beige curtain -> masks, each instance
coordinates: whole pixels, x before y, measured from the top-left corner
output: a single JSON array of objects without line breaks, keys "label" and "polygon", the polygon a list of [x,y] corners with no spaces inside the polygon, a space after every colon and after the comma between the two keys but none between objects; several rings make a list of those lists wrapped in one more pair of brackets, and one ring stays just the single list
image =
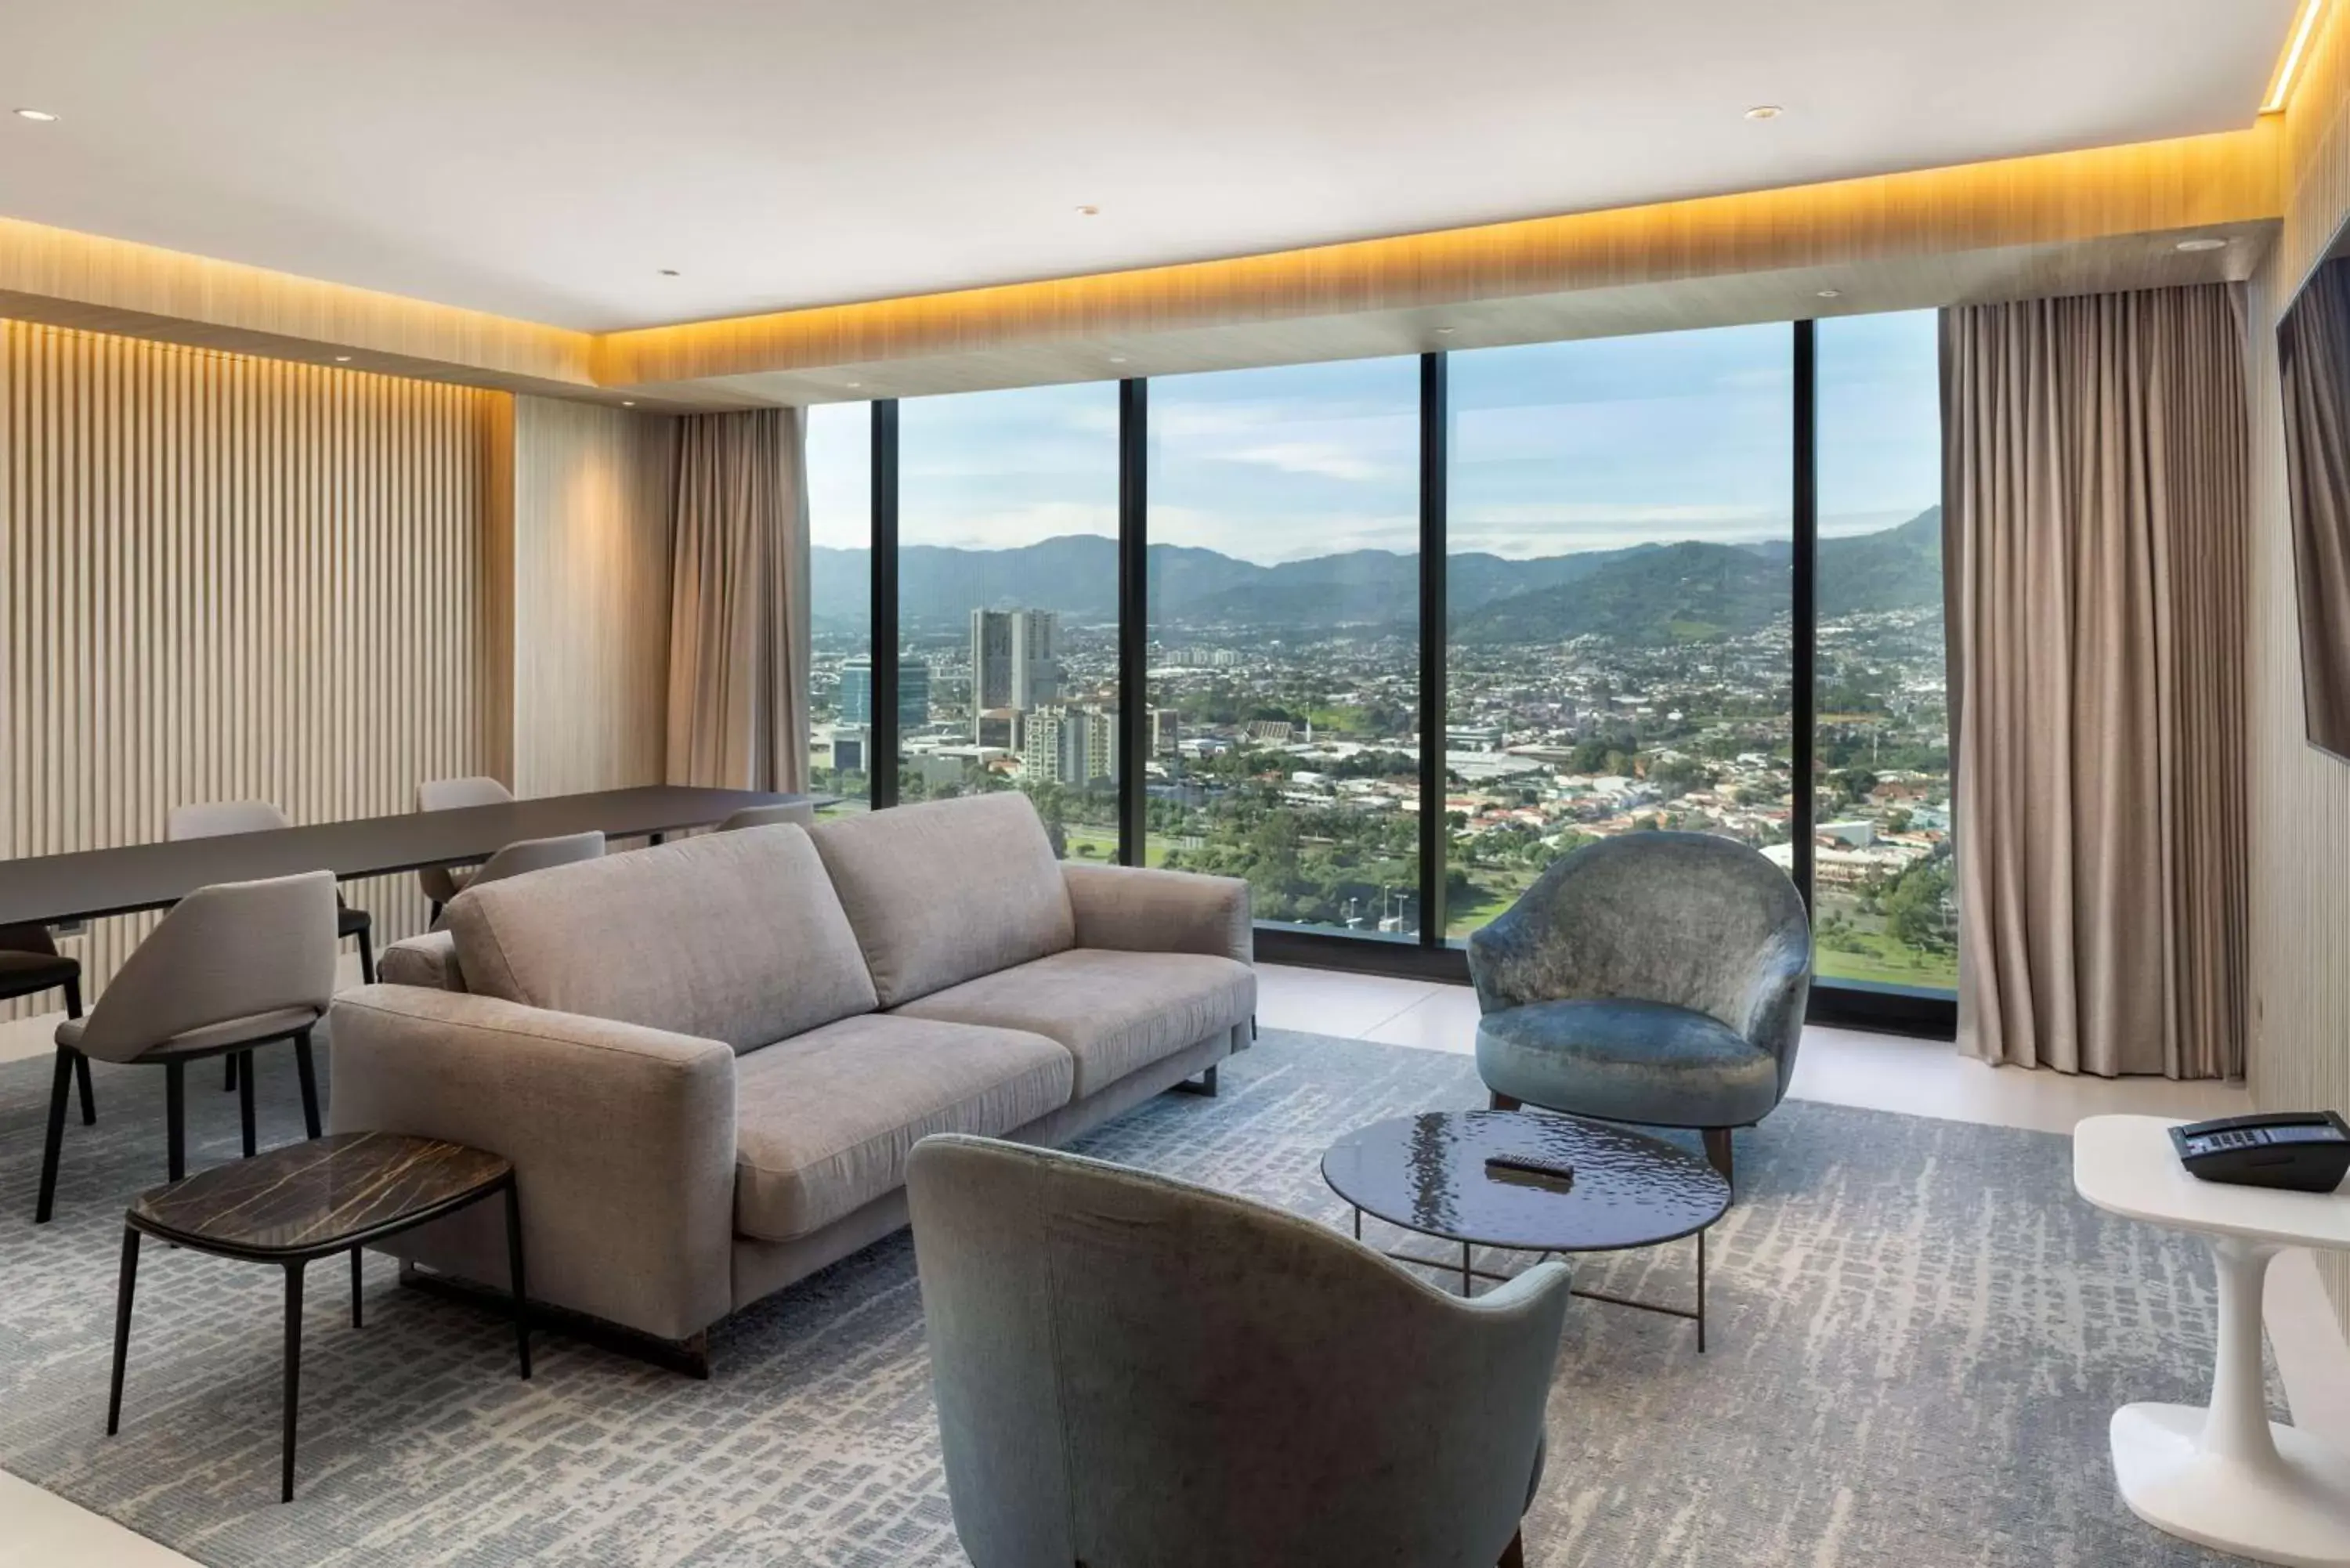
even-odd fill
[{"label": "beige curtain", "polygon": [[802,418],[795,409],[681,418],[671,520],[672,592],[666,775],[672,784],[794,791],[805,787],[807,759],[808,548]]},{"label": "beige curtain", "polygon": [[2242,1072],[2246,1007],[2245,541],[2249,514],[2249,412],[2243,379],[2244,306],[2239,286],[2210,286],[1951,309],[1943,315],[1946,570],[1956,782],[1962,1046],[1988,1060],[2104,1075],[2233,1075]]},{"label": "beige curtain", "polygon": [[2350,754],[2350,685],[2337,650],[2350,644],[2350,451],[2343,437],[2350,423],[2340,368],[2350,361],[2350,263],[2328,261],[2313,275],[2279,331],[2286,439],[2293,452],[2291,506],[2300,598],[2303,691],[2309,735],[2332,750]]}]

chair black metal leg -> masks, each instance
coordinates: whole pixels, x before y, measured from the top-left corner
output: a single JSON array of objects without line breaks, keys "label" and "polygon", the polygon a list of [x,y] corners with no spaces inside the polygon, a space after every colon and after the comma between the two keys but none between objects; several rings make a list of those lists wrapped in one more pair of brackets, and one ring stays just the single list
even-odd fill
[{"label": "chair black metal leg", "polygon": [[185,1106],[184,1061],[172,1060],[166,1063],[168,1164],[169,1179],[176,1181],[183,1179],[185,1161]]},{"label": "chair black metal leg", "polygon": [[310,1032],[306,1030],[296,1036],[295,1048],[307,1137],[316,1139],[322,1136]]},{"label": "chair black metal leg", "polygon": [[232,1092],[236,1089],[239,1077],[239,1060],[236,1054],[233,1053],[224,1057],[223,1092]]},{"label": "chair black metal leg", "polygon": [[504,1194],[509,1254],[510,1278],[521,1379],[529,1380],[532,1375],[529,1339],[529,1322],[517,1185],[510,1176]]},{"label": "chair black metal leg", "polygon": [[376,968],[372,951],[371,932],[368,928],[361,928],[355,934],[361,972],[364,982],[370,984],[376,983]]},{"label": "chair black metal leg", "polygon": [[255,1069],[250,1052],[234,1054],[241,1059],[238,1087],[243,1153],[245,1158],[253,1158],[256,1152]]},{"label": "chair black metal leg", "polygon": [[109,1437],[118,1433],[126,1368],[128,1345],[134,1294],[136,1270],[140,1248],[140,1231],[126,1225],[119,1271],[117,1320],[115,1332],[110,1389],[106,1431]]},{"label": "chair black metal leg", "polygon": [[363,1274],[363,1248],[354,1247],[351,1251],[351,1315],[353,1329],[363,1328],[362,1303]]},{"label": "chair black metal leg", "polygon": [[[74,1054],[83,1126],[94,1125],[96,1120],[93,1087],[88,1057],[78,1051]],[[82,1001],[78,979],[68,979],[63,984],[67,1003],[67,1012],[68,1019],[79,1019],[82,1015]]]},{"label": "chair black metal leg", "polygon": [[61,1151],[63,1131],[77,1050],[60,1044],[57,1050],[36,1204],[36,1223],[45,1223],[50,1219]]},{"label": "chair black metal leg", "polygon": [[436,929],[444,906],[437,900],[428,900],[428,929]]},{"label": "chair black metal leg", "polygon": [[285,1311],[285,1349],[282,1474],[281,1501],[293,1501],[300,1357],[304,1263],[296,1261],[287,1264]]}]

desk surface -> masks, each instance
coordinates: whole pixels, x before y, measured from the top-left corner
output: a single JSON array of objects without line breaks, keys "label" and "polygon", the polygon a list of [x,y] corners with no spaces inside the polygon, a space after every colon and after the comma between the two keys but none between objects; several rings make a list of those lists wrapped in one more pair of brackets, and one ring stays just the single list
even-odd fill
[{"label": "desk surface", "polygon": [[0,925],[65,921],[168,907],[200,888],[221,882],[261,879],[324,868],[345,879],[482,861],[509,843],[598,830],[619,839],[713,825],[743,806],[792,802],[824,804],[828,797],[682,786],[657,785],[201,838],[136,845],[0,862]]}]

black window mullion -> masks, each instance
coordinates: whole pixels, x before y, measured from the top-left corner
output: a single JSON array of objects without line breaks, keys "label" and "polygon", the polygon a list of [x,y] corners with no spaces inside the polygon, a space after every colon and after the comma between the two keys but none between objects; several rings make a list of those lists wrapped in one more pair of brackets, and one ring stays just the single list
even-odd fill
[{"label": "black window mullion", "polygon": [[1816,680],[1817,452],[1815,323],[1807,319],[1793,323],[1794,415],[1793,419],[1792,680],[1792,875],[1808,909],[1814,907],[1816,810],[1814,781]]},{"label": "black window mullion", "polygon": [[866,760],[870,809],[882,810],[899,802],[900,639],[899,608],[899,406],[895,400],[876,400],[871,406],[870,640],[872,704],[870,736]]},{"label": "black window mullion", "polygon": [[1446,935],[1446,750],[1447,531],[1449,384],[1445,354],[1431,352],[1421,355],[1419,413],[1419,930],[1422,948],[1441,947]]},{"label": "black window mullion", "polygon": [[1121,380],[1119,390],[1119,508],[1118,798],[1120,861],[1128,866],[1146,864],[1147,804],[1145,774],[1150,742],[1148,679],[1148,381],[1138,378]]}]

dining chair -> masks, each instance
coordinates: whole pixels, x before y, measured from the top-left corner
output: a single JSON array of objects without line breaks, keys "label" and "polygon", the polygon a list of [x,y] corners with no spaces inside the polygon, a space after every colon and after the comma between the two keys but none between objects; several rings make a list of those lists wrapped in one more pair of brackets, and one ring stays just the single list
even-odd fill
[{"label": "dining chair", "polygon": [[[474,776],[421,782],[417,787],[417,810],[428,812],[508,803],[515,798],[504,784],[492,776]],[[436,925],[446,904],[476,876],[479,867],[440,867],[421,868],[418,881],[429,902],[428,923]]]},{"label": "dining chair", "polygon": [[[263,801],[236,801],[180,805],[172,808],[167,817],[167,839],[181,840],[280,829],[294,826],[291,818],[274,804]],[[356,939],[362,979],[370,984],[375,981],[371,917],[368,911],[346,906],[338,892],[338,940]]]},{"label": "dining chair", "polygon": [[733,831],[786,823],[809,827],[815,823],[815,810],[813,805],[805,802],[775,804],[743,807],[733,813],[719,825],[719,831]]},{"label": "dining chair", "polygon": [[[0,927],[0,1002],[11,1001],[55,989],[63,990],[68,1021],[83,1016],[79,982],[81,967],[78,960],[59,954],[47,927],[40,922]],[[87,1060],[76,1060],[81,1120],[85,1126],[95,1124],[94,1095]]]},{"label": "dining chair", "polygon": [[69,1019],[56,1030],[57,1056],[35,1222],[47,1222],[52,1212],[69,1082],[83,1057],[130,1065],[161,1065],[166,1075],[168,1177],[180,1180],[185,1167],[184,1068],[190,1061],[218,1055],[242,1059],[239,1086],[244,1154],[255,1153],[254,1049],[283,1040],[294,1042],[308,1137],[321,1135],[311,1036],[334,995],[337,962],[335,877],[320,870],[261,881],[218,884],[198,889],[176,903],[116,973],[86,1018]]},{"label": "dining chair", "polygon": [[907,1188],[951,1511],[961,1544],[976,1568],[1091,1563],[1128,1568],[1201,1568],[1277,1563],[1313,1568],[1374,1563],[1428,1568],[1522,1568],[1520,1524],[1541,1475],[1545,1413],[1571,1291],[1565,1264],[1543,1262],[1473,1301],[1443,1293],[1326,1225],[1210,1189],[1074,1155],[961,1135],[936,1135],[911,1150]]},{"label": "dining chair", "polygon": [[[582,834],[517,841],[501,848],[473,872],[465,887],[477,887],[554,867],[602,857],[606,851],[606,837],[600,831],[588,831]],[[445,912],[434,918],[432,929],[445,929]]]}]

